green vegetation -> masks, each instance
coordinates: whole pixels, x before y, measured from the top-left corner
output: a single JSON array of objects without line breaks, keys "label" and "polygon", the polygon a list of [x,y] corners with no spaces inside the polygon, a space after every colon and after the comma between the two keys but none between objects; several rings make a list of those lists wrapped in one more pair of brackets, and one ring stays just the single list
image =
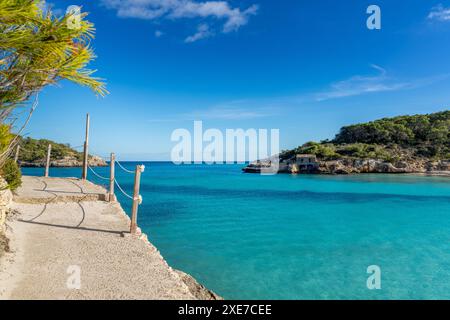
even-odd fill
[{"label": "green vegetation", "polygon": [[65,157],[71,157],[75,158],[80,161],[82,160],[82,153],[75,150],[70,147],[70,145],[57,143],[51,140],[43,139],[38,140],[27,137],[28,138],[20,138],[19,143],[21,147],[21,151],[19,153],[19,162],[26,162],[30,163],[34,162],[45,161],[47,155],[48,145],[50,144],[52,145],[51,154],[51,160],[59,160]]},{"label": "green vegetation", "polygon": [[[30,116],[37,105],[37,96],[44,87],[55,84],[62,80],[68,80],[80,85],[87,86],[98,95],[102,96],[107,94],[104,83],[99,79],[92,76],[95,71],[87,68],[88,64],[94,59],[95,55],[90,44],[93,38],[95,29],[92,23],[86,20],[87,13],[77,13],[67,14],[61,17],[57,17],[47,8],[43,9],[43,0],[0,0],[0,171],[13,189],[19,185],[20,173],[14,164],[8,159],[17,143],[22,129],[20,129],[17,136],[10,133],[10,125],[5,125],[16,107],[26,105],[32,97],[36,98],[30,110]],[[45,158],[47,146],[50,141],[25,140],[20,142],[32,150],[30,155],[21,152],[24,161],[33,161]],[[53,143],[52,157],[57,159],[67,155],[80,156],[77,152],[64,145]]]},{"label": "green vegetation", "polygon": [[21,176],[22,178],[21,172],[19,167],[13,159],[7,159],[0,171],[0,175],[5,179],[8,184],[8,187],[12,190],[14,190],[21,186]]},{"label": "green vegetation", "polygon": [[[103,95],[107,93],[103,82],[92,76],[94,72],[86,67],[96,57],[90,45],[95,30],[92,23],[86,20],[86,13],[81,13],[78,18],[75,14],[68,14],[62,17],[55,17],[51,11],[42,9],[41,0],[1,0],[0,5],[0,124],[5,123],[13,110],[18,106],[25,105],[32,96],[36,96],[45,86],[54,84],[65,79],[90,88],[98,95]],[[8,152],[18,142],[14,139],[8,144]],[[0,168],[7,158],[3,152],[0,157]],[[5,137],[4,132],[0,132],[0,137]],[[80,21],[74,25],[73,21]]]},{"label": "green vegetation", "polygon": [[10,131],[10,126],[5,124],[0,124],[0,154],[2,154],[7,151],[8,148],[14,136]]},{"label": "green vegetation", "polygon": [[[0,176],[2,176],[8,184],[8,187],[13,190],[14,190],[21,185],[21,174],[20,170],[15,162],[9,159],[5,159],[0,167]],[[8,149],[14,136],[10,131],[10,126],[5,124],[0,124],[0,154],[8,154]]]},{"label": "green vegetation", "polygon": [[93,24],[85,20],[86,14],[82,14],[79,26],[72,26],[71,22],[75,17],[70,14],[57,19],[49,10],[44,12],[40,6],[41,0],[1,0],[0,5],[0,110],[8,110],[22,104],[47,85],[66,79],[89,87],[99,95],[104,95],[106,91],[103,83],[96,78],[91,77],[94,71],[86,69],[87,64],[96,57],[90,47],[90,41],[93,37],[94,31]]},{"label": "green vegetation", "polygon": [[322,160],[331,160],[343,158],[378,159],[389,161],[405,160],[417,158],[428,158],[438,160],[450,159],[450,110],[426,115],[402,116],[391,118],[386,118],[371,122],[343,127],[333,141],[309,142],[293,150],[282,152],[281,159],[287,159],[296,154],[314,154]]}]

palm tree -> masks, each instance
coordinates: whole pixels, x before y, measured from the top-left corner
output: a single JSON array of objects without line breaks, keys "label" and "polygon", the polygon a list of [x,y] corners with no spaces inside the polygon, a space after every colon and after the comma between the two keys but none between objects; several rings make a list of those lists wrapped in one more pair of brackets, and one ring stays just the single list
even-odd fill
[{"label": "palm tree", "polygon": [[[90,45],[95,30],[93,24],[85,19],[87,13],[71,13],[58,18],[48,9],[43,9],[41,0],[0,0],[0,124],[4,124],[13,109],[27,103],[34,95],[35,99],[30,112],[30,116],[37,105],[37,95],[44,87],[65,79],[90,88],[99,96],[104,96],[107,92],[104,82],[100,79],[93,77],[94,70],[90,70],[86,66],[96,57]],[[74,19],[80,23],[73,24]]]}]

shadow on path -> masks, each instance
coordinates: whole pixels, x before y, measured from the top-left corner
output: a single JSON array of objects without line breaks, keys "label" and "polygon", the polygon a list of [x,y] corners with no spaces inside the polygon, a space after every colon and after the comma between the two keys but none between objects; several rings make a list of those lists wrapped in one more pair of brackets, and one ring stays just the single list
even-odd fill
[{"label": "shadow on path", "polygon": [[127,231],[119,231],[107,230],[92,228],[83,227],[75,226],[71,226],[56,224],[48,223],[38,222],[27,220],[19,219],[18,221],[20,222],[38,225],[53,227],[60,228],[70,229],[75,230],[79,230],[97,232],[107,233],[121,235],[126,233],[130,233]]}]

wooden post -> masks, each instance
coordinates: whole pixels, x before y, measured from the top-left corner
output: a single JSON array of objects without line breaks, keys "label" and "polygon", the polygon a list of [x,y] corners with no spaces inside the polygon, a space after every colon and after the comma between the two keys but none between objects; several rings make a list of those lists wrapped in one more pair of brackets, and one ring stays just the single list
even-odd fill
[{"label": "wooden post", "polygon": [[46,161],[45,173],[45,177],[49,177],[49,168],[50,164],[51,150],[51,144],[49,144],[48,147],[48,149]]},{"label": "wooden post", "polygon": [[86,127],[85,138],[84,147],[83,162],[82,175],[82,179],[85,180],[87,179],[88,163],[88,157],[89,137],[89,132],[90,118],[88,113],[86,116]]},{"label": "wooden post", "polygon": [[20,149],[20,145],[17,145],[15,156],[15,162],[17,163],[18,161]]},{"label": "wooden post", "polygon": [[138,209],[140,198],[139,192],[140,190],[140,179],[142,170],[142,166],[138,165],[136,167],[135,174],[134,189],[133,198],[132,213],[131,220],[130,233],[132,234],[136,234],[137,228],[137,217]]},{"label": "wooden post", "polygon": [[109,197],[109,201],[111,202],[115,200],[114,190],[115,184],[115,154],[113,153],[111,153],[110,160],[110,178]]}]

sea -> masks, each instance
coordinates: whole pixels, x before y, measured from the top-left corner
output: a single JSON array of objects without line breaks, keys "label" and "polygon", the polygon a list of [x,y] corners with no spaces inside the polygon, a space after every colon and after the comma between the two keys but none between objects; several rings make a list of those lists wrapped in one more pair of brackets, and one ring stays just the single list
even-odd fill
[{"label": "sea", "polygon": [[[172,267],[188,273],[208,288],[227,299],[450,299],[450,178],[384,174],[336,175],[295,175],[281,174],[272,176],[242,173],[243,164],[213,165],[176,165],[169,162],[122,162],[126,170],[133,170],[139,164],[146,165],[141,180],[142,203],[139,207],[138,224]],[[116,166],[116,178],[123,190],[132,195],[134,176]],[[81,177],[81,168],[50,168],[50,177]],[[116,189],[118,199],[127,213],[131,211],[131,200]],[[23,174],[41,176],[45,171],[41,168],[22,168]],[[107,185],[107,181],[99,178],[89,171],[88,179],[96,183]],[[108,178],[109,168],[93,168],[98,175]]]}]

